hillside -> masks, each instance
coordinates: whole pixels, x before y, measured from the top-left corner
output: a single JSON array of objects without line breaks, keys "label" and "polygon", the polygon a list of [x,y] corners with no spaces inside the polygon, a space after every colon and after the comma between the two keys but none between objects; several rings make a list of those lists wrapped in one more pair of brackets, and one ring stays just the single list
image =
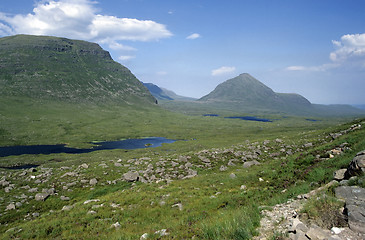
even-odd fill
[{"label": "hillside", "polygon": [[113,60],[108,52],[104,50],[97,44],[83,41],[52,37],[23,35],[17,35],[15,36],[5,37],[0,39],[0,91],[1,96],[16,97],[28,97],[34,99],[45,99],[61,101],[80,102],[121,102],[130,104],[133,103],[154,103],[155,99],[135,76],[125,67]]}]

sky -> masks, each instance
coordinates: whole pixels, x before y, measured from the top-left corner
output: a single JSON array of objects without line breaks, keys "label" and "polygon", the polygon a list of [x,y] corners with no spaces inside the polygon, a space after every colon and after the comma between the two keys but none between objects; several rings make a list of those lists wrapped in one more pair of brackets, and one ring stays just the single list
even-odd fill
[{"label": "sky", "polygon": [[171,90],[180,95],[199,98],[209,93],[219,84],[242,73],[248,73],[277,92],[301,94],[313,103],[326,104],[365,104],[365,0],[209,0],[27,0],[0,0],[0,37],[19,34],[45,35],[79,39],[98,43],[106,50],[110,52],[114,60],[129,68],[140,81],[153,83],[161,87]]}]

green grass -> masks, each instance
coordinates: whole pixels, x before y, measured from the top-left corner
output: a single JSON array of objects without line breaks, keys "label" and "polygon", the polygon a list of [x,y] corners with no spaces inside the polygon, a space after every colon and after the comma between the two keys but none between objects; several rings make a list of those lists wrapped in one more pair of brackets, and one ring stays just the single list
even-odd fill
[{"label": "green grass", "polygon": [[[328,182],[333,171],[346,165],[358,151],[365,149],[364,129],[357,130],[332,141],[328,134],[346,129],[362,120],[346,123],[347,119],[323,119],[317,122],[306,121],[304,117],[285,117],[268,115],[264,117],[279,119],[271,123],[254,122],[218,117],[189,116],[166,111],[158,107],[145,107],[83,104],[77,105],[68,103],[50,102],[42,104],[38,101],[18,100],[9,98],[0,100],[1,145],[34,144],[52,144],[65,143],[73,147],[88,147],[93,141],[155,136],[186,140],[149,149],[100,151],[78,155],[64,154],[12,156],[1,158],[1,164],[7,166],[35,163],[52,170],[53,174],[47,181],[36,184],[27,180],[31,175],[38,177],[42,172],[27,173],[26,177],[19,177],[23,170],[2,170],[2,174],[16,186],[10,193],[0,192],[0,206],[3,211],[10,202],[18,202],[20,194],[32,195],[20,187],[27,185],[41,189],[55,186],[58,196],[50,196],[43,204],[31,199],[16,211],[5,211],[0,217],[0,236],[5,239],[19,237],[25,239],[137,239],[146,232],[153,239],[158,239],[157,230],[166,229],[169,234],[161,239],[186,239],[194,237],[198,239],[249,239],[256,234],[260,219],[259,208],[276,204]],[[122,177],[129,167],[115,167],[114,163],[121,158],[124,165],[131,159],[149,158],[149,162],[155,165],[162,159],[166,161],[165,171],[172,167],[170,161],[177,161],[180,155],[188,156],[199,176],[189,179],[145,184],[139,183],[135,184],[119,181],[115,184],[107,183]],[[259,161],[263,164],[246,169],[239,163],[223,172],[219,171],[220,166],[237,157],[233,154],[240,151],[248,153],[260,145]],[[329,160],[316,160],[316,156],[344,143],[348,143],[349,150]],[[203,150],[208,150],[203,155],[211,160],[211,168],[198,167],[201,162],[197,153]],[[95,178],[99,181],[95,187],[85,187],[81,180]],[[39,212],[41,217],[24,220],[25,215]],[[63,176],[66,172],[79,171],[80,177]],[[63,205],[75,205],[71,211],[61,211]],[[62,188],[65,184],[75,182],[70,191]],[[282,147],[293,151],[293,155],[287,155],[281,151]],[[63,195],[71,198],[70,202],[63,202],[58,198]],[[77,170],[81,163],[87,163],[90,168]],[[88,199],[100,199],[97,203],[83,204]],[[116,221],[122,225],[119,229],[110,228]],[[263,140],[271,140],[266,145],[270,150],[264,151]],[[314,144],[310,149],[302,146],[309,142]],[[174,204],[183,204],[182,212],[177,208]],[[277,138],[283,139],[283,143],[275,142]],[[231,148],[233,152],[219,152]],[[270,153],[280,153],[275,157],[271,157]],[[237,178],[229,178],[232,172]],[[245,185],[246,189],[241,191],[241,185]],[[97,213],[88,214],[92,209]],[[91,207],[102,204],[99,208]],[[116,208],[110,204],[118,204]]]}]

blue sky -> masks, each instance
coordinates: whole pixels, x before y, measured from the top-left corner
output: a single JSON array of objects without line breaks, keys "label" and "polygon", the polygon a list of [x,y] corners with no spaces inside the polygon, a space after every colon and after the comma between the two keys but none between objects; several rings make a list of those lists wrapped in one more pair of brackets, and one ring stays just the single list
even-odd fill
[{"label": "blue sky", "polygon": [[308,0],[304,1],[294,0],[184,0],[97,0],[57,0],[51,1],[13,0],[0,2],[0,36],[18,34],[53,35],[96,42],[111,53],[113,59],[128,67],[141,81],[154,83],[161,87],[170,89],[181,95],[199,98],[213,90],[219,83],[243,73],[249,73],[277,92],[299,93],[314,103],[333,104],[337,103],[356,104],[365,103],[365,0]]}]

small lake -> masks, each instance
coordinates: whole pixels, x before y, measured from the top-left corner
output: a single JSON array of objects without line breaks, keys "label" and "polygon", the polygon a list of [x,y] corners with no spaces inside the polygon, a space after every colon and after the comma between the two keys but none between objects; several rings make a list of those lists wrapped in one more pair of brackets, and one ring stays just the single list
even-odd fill
[{"label": "small lake", "polygon": [[145,148],[158,147],[165,143],[172,143],[177,140],[168,139],[161,137],[148,137],[150,138],[133,139],[129,139],[118,141],[108,141],[93,143],[97,146],[87,149],[69,148],[65,144],[51,145],[40,145],[22,146],[18,146],[0,147],[0,157],[13,156],[17,155],[30,154],[48,154],[61,153],[76,154],[87,153],[100,150],[124,149],[127,150]]},{"label": "small lake", "polygon": [[259,118],[252,116],[237,116],[233,117],[226,117],[224,118],[233,119],[238,119],[252,121],[268,122],[273,122],[272,120],[263,118]]}]

